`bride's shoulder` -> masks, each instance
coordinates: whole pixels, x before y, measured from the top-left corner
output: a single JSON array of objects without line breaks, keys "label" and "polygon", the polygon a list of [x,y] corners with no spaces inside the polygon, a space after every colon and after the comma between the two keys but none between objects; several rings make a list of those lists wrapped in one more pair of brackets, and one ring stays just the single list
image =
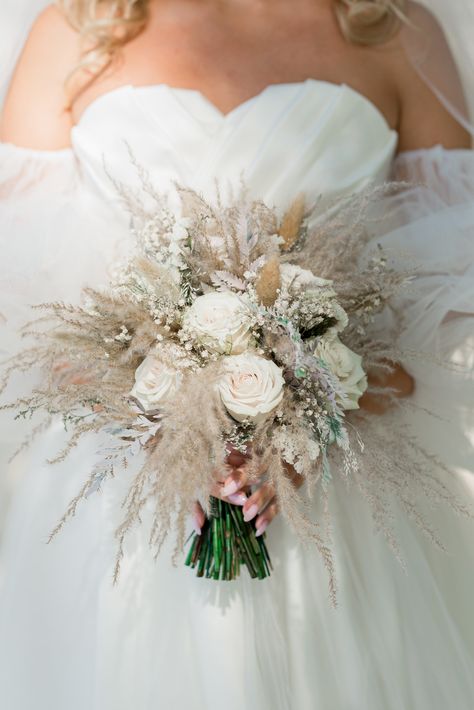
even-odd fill
[{"label": "bride's shoulder", "polygon": [[22,51],[13,75],[2,112],[0,134],[0,140],[29,148],[51,150],[68,147],[70,138],[71,119],[68,103],[66,84],[66,78],[74,69],[80,58],[80,37],[59,8],[51,4],[43,10],[34,21]]},{"label": "bride's shoulder", "polygon": [[49,30],[55,29],[59,31],[71,31],[72,27],[68,21],[64,12],[56,3],[51,3],[41,10],[37,15],[33,23],[30,35],[32,35],[40,29],[45,28]]},{"label": "bride's shoulder", "polygon": [[[461,109],[464,103],[463,88],[457,67],[442,27],[434,15],[425,7],[416,2],[409,0],[406,7],[406,18],[401,31],[392,43],[391,68],[399,96],[400,112],[399,132],[400,138],[399,150],[411,150],[432,147],[439,144],[447,148],[461,148],[470,147],[470,136],[445,107],[434,88],[435,83],[441,91],[449,92],[450,97]],[[417,66],[421,55],[429,75],[423,77]]]}]

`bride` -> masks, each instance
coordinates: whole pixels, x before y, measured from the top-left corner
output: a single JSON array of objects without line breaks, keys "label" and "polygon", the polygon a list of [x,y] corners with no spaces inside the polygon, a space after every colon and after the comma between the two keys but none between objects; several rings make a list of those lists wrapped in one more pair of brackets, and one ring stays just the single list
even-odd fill
[{"label": "bride", "polygon": [[[468,502],[472,501],[473,381],[466,372],[472,366],[474,282],[473,234],[474,162],[470,149],[470,125],[460,79],[441,27],[423,6],[396,0],[65,0],[43,10],[33,25],[11,80],[1,117],[0,186],[2,356],[16,351],[18,325],[28,319],[28,305],[39,301],[77,299],[82,285],[102,282],[112,261],[127,247],[128,224],[113,180],[139,190],[129,152],[161,191],[178,179],[210,197],[216,180],[235,184],[243,174],[254,195],[282,208],[300,191],[325,203],[391,177],[417,183],[404,203],[392,205],[381,239],[390,247],[409,251],[423,265],[413,291],[403,295],[401,350],[432,352],[433,362],[404,361],[386,380],[413,407],[395,411],[374,394],[366,394],[359,404],[382,418],[405,417],[420,440],[452,469],[447,484]],[[61,423],[54,423],[9,464],[3,463],[2,479],[15,487],[2,538],[0,569],[0,697],[5,710],[145,710],[153,708],[255,710],[471,710],[474,701],[473,524],[443,509],[430,511],[446,551],[439,551],[400,511],[395,520],[405,570],[373,527],[369,505],[335,477],[329,494],[334,518],[334,546],[340,591],[338,610],[329,605],[324,571],[314,551],[303,549],[279,515],[275,493],[264,483],[247,496],[244,460],[232,458],[233,473],[217,483],[219,495],[239,505],[262,533],[267,527],[276,569],[270,578],[257,584],[244,576],[229,585],[195,578],[185,566],[172,567],[167,548],[153,563],[142,527],[133,532],[119,586],[111,586],[115,530],[128,472],[92,497],[51,546],[43,543],[86,476],[97,451],[87,440],[56,468],[45,463],[65,438]],[[30,423],[15,427],[3,417],[1,459],[6,461]],[[438,355],[463,367],[464,376],[435,365]],[[204,514],[197,504],[189,524],[200,529]],[[20,393],[26,382],[18,378],[7,395]],[[311,514],[321,513],[316,500]]]}]

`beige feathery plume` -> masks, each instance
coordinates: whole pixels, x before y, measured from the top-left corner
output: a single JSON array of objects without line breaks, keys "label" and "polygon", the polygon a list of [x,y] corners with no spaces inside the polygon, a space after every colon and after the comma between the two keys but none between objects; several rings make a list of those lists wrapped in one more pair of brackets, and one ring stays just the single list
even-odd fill
[{"label": "beige feathery plume", "polygon": [[283,238],[283,242],[281,246],[281,250],[286,252],[292,248],[298,239],[302,223],[305,213],[305,197],[304,193],[300,193],[291,204],[290,206],[283,216],[278,233]]},{"label": "beige feathery plume", "polygon": [[281,284],[280,271],[280,264],[278,256],[274,255],[269,258],[262,268],[256,282],[256,289],[260,302],[267,307],[273,305],[276,299],[278,290]]}]

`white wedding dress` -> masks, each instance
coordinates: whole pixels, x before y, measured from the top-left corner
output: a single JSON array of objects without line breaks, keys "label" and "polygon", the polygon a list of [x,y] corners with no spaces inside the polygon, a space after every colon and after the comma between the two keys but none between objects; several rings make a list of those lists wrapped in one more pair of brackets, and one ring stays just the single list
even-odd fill
[{"label": "white wedding dress", "polygon": [[[448,552],[441,552],[400,512],[394,521],[405,562],[405,571],[373,525],[368,504],[335,476],[329,494],[334,517],[334,544],[339,584],[338,609],[329,605],[326,574],[316,552],[303,550],[281,517],[270,526],[267,539],[275,569],[270,579],[255,583],[245,573],[233,584],[197,579],[185,565],[171,566],[169,544],[155,564],[148,549],[145,525],[134,532],[118,587],[110,582],[115,552],[114,529],[120,518],[120,501],[132,471],[124,473],[87,501],[53,544],[45,545],[48,534],[88,474],[99,443],[87,441],[56,467],[45,461],[59,450],[65,435],[58,421],[3,470],[13,492],[0,548],[0,706],[6,710],[247,710],[471,710],[474,706],[474,565],[473,520],[458,518],[448,509],[428,511]],[[473,438],[474,252],[474,158],[470,151],[446,151],[439,147],[396,156],[397,136],[374,105],[350,88],[312,80],[272,85],[225,116],[198,91],[161,85],[119,88],[93,101],[72,133],[72,149],[48,153],[0,145],[0,182],[2,351],[9,353],[17,346],[15,328],[28,315],[26,305],[49,299],[77,300],[82,285],[104,282],[109,264],[129,243],[128,219],[111,178],[140,189],[130,153],[159,190],[170,191],[173,179],[192,186],[212,200],[215,182],[237,185],[242,176],[254,194],[283,209],[301,190],[324,204],[393,174],[431,186],[415,188],[406,201],[392,202],[381,239],[424,265],[412,291],[404,294],[401,348],[431,352],[460,364],[467,371],[458,375],[425,360],[405,363],[418,381],[414,402],[441,415],[439,421],[418,410],[406,415],[420,439],[450,465],[446,483],[472,505]],[[2,459],[12,452],[21,427],[2,415]],[[9,389],[13,394],[25,384],[19,377]]]}]

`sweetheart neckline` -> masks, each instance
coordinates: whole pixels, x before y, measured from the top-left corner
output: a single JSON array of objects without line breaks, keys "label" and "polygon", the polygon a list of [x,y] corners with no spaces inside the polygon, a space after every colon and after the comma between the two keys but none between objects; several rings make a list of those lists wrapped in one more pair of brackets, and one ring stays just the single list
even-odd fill
[{"label": "sweetheart neckline", "polygon": [[222,112],[200,89],[173,86],[165,82],[161,82],[153,84],[135,85],[128,83],[105,92],[91,101],[82,112],[77,122],[71,129],[71,133],[81,128],[82,124],[86,117],[104,101],[108,100],[115,95],[125,91],[142,92],[149,90],[163,89],[173,93],[194,94],[208,107],[215,112],[222,122],[228,121],[233,115],[262,98],[271,90],[275,90],[306,85],[331,87],[337,90],[346,90],[370,107],[374,113],[382,120],[388,131],[397,132],[389,123],[387,118],[376,104],[363,94],[345,83],[338,83],[311,78],[299,81],[272,83],[267,85],[260,91],[243,101],[227,112]]}]

